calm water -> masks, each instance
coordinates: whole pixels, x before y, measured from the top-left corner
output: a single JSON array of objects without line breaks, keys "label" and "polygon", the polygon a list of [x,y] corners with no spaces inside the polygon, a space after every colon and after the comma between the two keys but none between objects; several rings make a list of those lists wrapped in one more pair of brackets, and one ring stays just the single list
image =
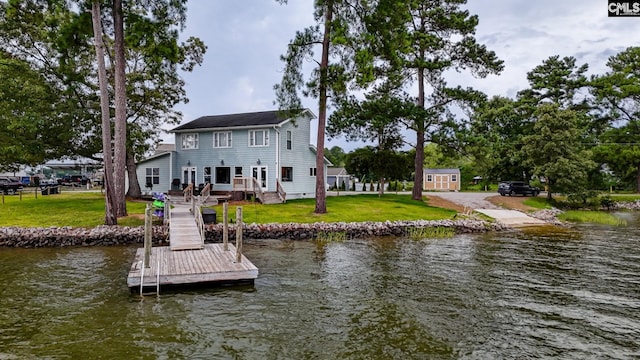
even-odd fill
[{"label": "calm water", "polygon": [[634,218],[625,229],[591,225],[542,233],[518,232],[419,240],[401,239],[355,240],[318,247],[313,242],[263,241],[245,244],[246,255],[261,269],[256,286],[175,292],[142,298],[130,294],[126,286],[126,275],[135,251],[134,247],[13,250],[0,248],[0,359],[449,359],[560,358],[627,359],[640,357],[640,224]]}]

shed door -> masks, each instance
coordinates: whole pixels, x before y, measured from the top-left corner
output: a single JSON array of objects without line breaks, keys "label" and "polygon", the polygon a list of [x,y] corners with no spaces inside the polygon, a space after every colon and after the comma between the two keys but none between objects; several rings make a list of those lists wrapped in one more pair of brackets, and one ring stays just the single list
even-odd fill
[{"label": "shed door", "polygon": [[434,187],[437,190],[448,190],[449,188],[449,175],[435,175],[434,180],[435,180]]}]

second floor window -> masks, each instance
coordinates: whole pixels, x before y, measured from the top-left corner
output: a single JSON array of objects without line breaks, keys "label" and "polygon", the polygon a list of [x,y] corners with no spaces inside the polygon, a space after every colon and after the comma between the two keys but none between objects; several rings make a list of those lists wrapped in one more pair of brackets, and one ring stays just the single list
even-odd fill
[{"label": "second floor window", "polygon": [[292,148],[292,133],[291,131],[287,131],[286,134],[286,148],[287,150],[291,150]]},{"label": "second floor window", "polygon": [[231,132],[213,132],[214,138],[213,148],[229,148],[233,145],[231,143],[232,137]]},{"label": "second floor window", "polygon": [[252,147],[264,147],[269,146],[269,130],[250,130],[249,133],[249,146]]},{"label": "second floor window", "polygon": [[181,139],[182,145],[182,149],[198,149],[198,134],[196,133],[184,133],[186,134],[182,134]]}]

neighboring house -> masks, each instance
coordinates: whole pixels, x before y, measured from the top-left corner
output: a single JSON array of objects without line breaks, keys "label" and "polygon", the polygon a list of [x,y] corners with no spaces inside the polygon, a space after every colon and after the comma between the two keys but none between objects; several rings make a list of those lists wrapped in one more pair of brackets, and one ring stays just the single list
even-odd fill
[{"label": "neighboring house", "polygon": [[460,191],[460,169],[424,169],[423,184],[423,190],[449,191]]},{"label": "neighboring house", "polygon": [[[270,111],[250,113],[209,116],[202,117],[177,127],[170,131],[175,134],[175,149],[164,147],[153,155],[137,164],[137,175],[141,188],[151,191],[180,190],[188,184],[193,184],[197,187],[208,183],[212,184],[212,191],[219,193],[246,192],[255,193],[259,200],[265,202],[267,195],[279,194],[279,202],[289,199],[315,197],[316,170],[316,150],[310,143],[310,122],[315,116],[307,109],[294,118],[282,118],[278,111]],[[329,162],[325,159],[325,173]]]},{"label": "neighboring house", "polygon": [[335,184],[339,189],[344,182],[346,190],[350,190],[351,186],[350,179],[351,179],[351,175],[347,173],[346,169],[342,167],[328,167],[327,170],[327,179],[326,184],[329,189],[334,187]]}]

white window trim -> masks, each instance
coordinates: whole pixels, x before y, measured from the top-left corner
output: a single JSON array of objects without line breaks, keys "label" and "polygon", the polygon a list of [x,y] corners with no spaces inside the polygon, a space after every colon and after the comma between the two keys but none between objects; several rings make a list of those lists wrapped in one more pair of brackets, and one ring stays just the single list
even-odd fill
[{"label": "white window trim", "polygon": [[[198,133],[183,133],[181,136],[181,149],[186,150],[197,150],[199,147],[199,137]],[[185,142],[188,136],[193,136],[194,142],[193,147],[185,147]]]},{"label": "white window trim", "polygon": [[[213,148],[231,148],[232,146],[232,132],[230,131],[223,131],[219,132],[214,132],[213,135]],[[221,144],[219,140],[220,133],[221,134],[226,134],[226,144]]]},{"label": "white window trim", "polygon": [[[261,129],[257,130],[249,130],[248,145],[250,147],[268,147],[269,145],[269,130],[267,129]],[[256,145],[256,140],[255,142],[257,132],[262,132],[262,136],[263,144],[261,145]]]}]

